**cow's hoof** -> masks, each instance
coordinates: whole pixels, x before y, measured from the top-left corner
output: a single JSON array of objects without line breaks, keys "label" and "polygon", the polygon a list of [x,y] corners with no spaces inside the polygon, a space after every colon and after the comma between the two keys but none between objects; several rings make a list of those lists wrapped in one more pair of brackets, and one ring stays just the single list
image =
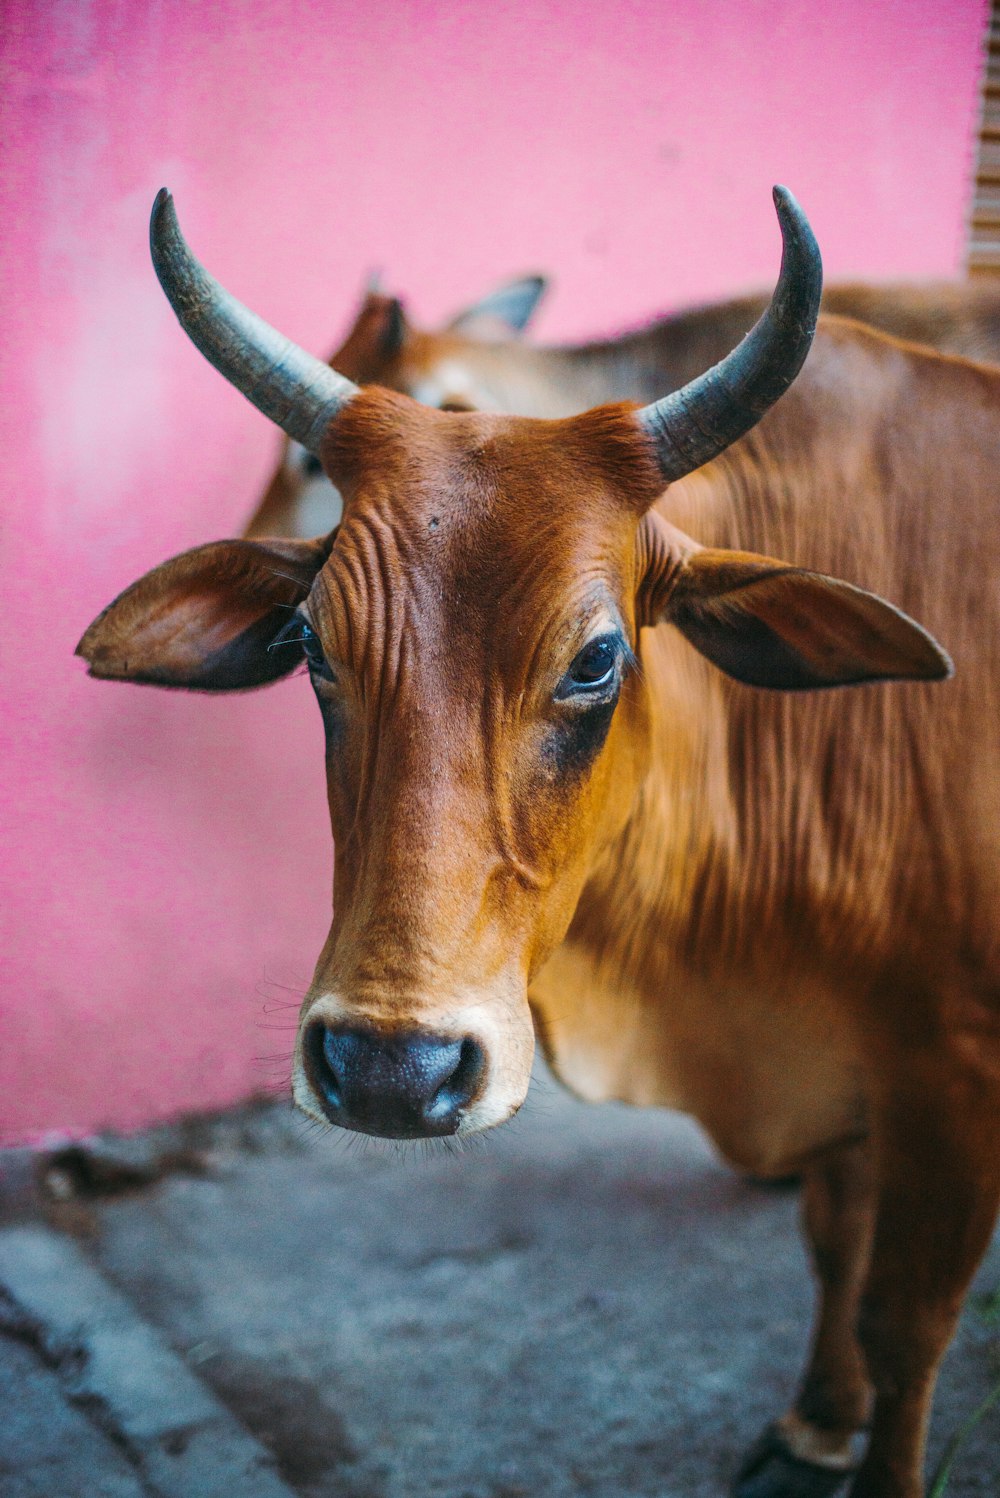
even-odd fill
[{"label": "cow's hoof", "polygon": [[852,1475],[849,1470],[832,1468],[807,1461],[794,1455],[786,1443],[778,1426],[772,1424],[765,1429],[746,1454],[731,1489],[732,1498],[828,1498]]}]

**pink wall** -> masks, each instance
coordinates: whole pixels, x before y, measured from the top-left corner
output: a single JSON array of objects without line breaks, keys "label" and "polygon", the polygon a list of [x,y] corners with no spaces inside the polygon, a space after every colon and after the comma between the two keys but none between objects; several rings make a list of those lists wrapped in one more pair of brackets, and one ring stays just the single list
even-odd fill
[{"label": "pink wall", "polygon": [[71,650],[88,619],[139,572],[177,550],[235,529],[270,463],[276,439],[266,425],[191,349],[177,328],[148,266],[145,225],[155,189],[169,184],[194,247],[236,293],[304,344],[324,353],[343,327],[366,269],[381,263],[421,317],[435,318],[513,270],[551,267],[559,282],[541,329],[549,337],[607,331],[653,310],[768,281],[779,248],[768,191],[777,179],[791,185],[811,213],[831,276],[949,275],[960,267],[984,7],[980,0],[746,0],[709,6],[698,0],[495,0],[481,6],[450,0],[214,0],[214,4],[7,0],[4,98],[3,445],[6,489],[3,567],[8,894],[0,1044],[0,1124],[8,1141],[106,1125],[133,1126],[184,1108],[223,1104],[285,1074],[292,1031],[266,1029],[265,999],[293,997],[267,980],[303,984],[325,933],[331,858],[325,822],[319,718],[301,679],[243,699],[209,700],[89,683]]}]

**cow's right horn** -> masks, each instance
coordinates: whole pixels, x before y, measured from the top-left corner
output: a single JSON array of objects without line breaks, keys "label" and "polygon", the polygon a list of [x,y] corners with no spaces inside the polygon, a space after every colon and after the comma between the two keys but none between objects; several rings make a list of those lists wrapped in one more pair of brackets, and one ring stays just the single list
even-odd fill
[{"label": "cow's right horn", "polygon": [[783,251],[779,277],[770,305],[739,345],[723,360],[683,388],[640,410],[639,418],[653,440],[663,477],[669,482],[680,478],[712,459],[751,428],[782,395],[798,374],[811,346],[822,294],[822,265],[819,249],[805,214],[786,187],[775,186],[773,196],[783,238]]},{"label": "cow's right horn", "polygon": [[291,342],[224,290],[194,257],[182,236],[170,192],[162,188],[154,201],[150,226],[150,245],[154,267],[164,291],[185,331],[208,360],[265,415],[312,453],[318,455],[323,434],[332,417],[359,391],[357,386]]}]

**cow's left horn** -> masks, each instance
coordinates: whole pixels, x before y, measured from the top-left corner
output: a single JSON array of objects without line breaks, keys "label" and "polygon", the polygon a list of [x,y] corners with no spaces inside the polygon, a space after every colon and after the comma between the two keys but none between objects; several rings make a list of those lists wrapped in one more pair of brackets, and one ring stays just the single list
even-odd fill
[{"label": "cow's left horn", "polygon": [[712,459],[751,428],[781,396],[799,372],[811,346],[822,294],[822,264],[819,249],[805,215],[787,188],[775,186],[773,196],[783,238],[783,253],[778,281],[769,307],[742,341],[726,358],[683,388],[640,410],[639,418],[654,441],[660,467],[667,482],[680,478]]},{"label": "cow's left horn", "polygon": [[291,342],[225,291],[194,257],[182,236],[170,192],[162,188],[155,199],[150,224],[150,245],[154,267],[164,291],[185,331],[205,357],[268,418],[315,455],[328,423],[358,391],[357,386]]}]

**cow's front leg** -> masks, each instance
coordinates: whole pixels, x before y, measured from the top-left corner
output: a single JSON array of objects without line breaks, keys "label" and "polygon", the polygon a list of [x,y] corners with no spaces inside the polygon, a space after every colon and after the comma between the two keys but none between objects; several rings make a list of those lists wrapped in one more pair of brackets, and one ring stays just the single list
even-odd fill
[{"label": "cow's front leg", "polygon": [[855,1465],[854,1439],[869,1413],[870,1387],[857,1335],[859,1307],[868,1266],[875,1206],[874,1175],[870,1147],[858,1142],[827,1153],[805,1171],[803,1183],[803,1221],[819,1285],[819,1301],[810,1357],[799,1395],[789,1413],[765,1431],[746,1456],[734,1487],[735,1498],[823,1498],[841,1485]]},{"label": "cow's front leg", "polygon": [[922,1498],[926,1429],[939,1362],[952,1336],[967,1288],[989,1241],[1000,1197],[1000,1067],[975,1062],[986,1036],[968,1037],[964,1055],[954,1037],[911,1066],[884,1097],[878,1121],[878,1204],[869,1276],[863,1294],[859,1331],[875,1393],[870,1444],[851,1489],[851,1498]]}]

